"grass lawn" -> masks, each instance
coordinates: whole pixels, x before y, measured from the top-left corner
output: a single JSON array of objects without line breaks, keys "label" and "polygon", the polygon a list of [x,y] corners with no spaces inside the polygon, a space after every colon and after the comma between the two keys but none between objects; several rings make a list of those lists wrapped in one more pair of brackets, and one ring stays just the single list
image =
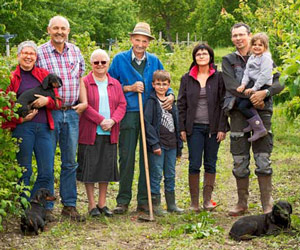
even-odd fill
[{"label": "grass lawn", "polygon": [[[138,215],[135,211],[136,205],[136,190],[137,178],[135,178],[133,190],[134,197],[131,204],[129,214],[118,216],[108,219],[104,217],[97,219],[88,218],[85,223],[72,223],[61,219],[57,222],[48,224],[45,231],[38,236],[23,236],[20,231],[18,218],[9,218],[5,225],[5,232],[0,233],[0,249],[242,249],[299,249],[300,243],[300,234],[293,236],[282,234],[276,237],[264,237],[245,242],[235,242],[228,237],[228,233],[232,224],[237,218],[227,216],[227,210],[237,201],[235,180],[231,173],[232,167],[232,160],[229,150],[229,141],[228,136],[220,148],[217,168],[218,174],[213,198],[219,206],[212,214],[204,212],[197,214],[187,212],[182,215],[169,214],[165,217],[155,218],[155,222],[138,222]],[[299,183],[300,177],[299,163],[300,159],[300,135],[299,126],[288,123],[282,114],[282,108],[275,108],[273,121],[274,141],[274,150],[272,156],[272,164],[274,172],[273,185],[273,195],[275,200],[288,200],[293,206],[292,225],[300,230],[300,214],[299,201],[300,187]],[[188,166],[186,146],[183,155],[177,166],[176,192],[178,205],[188,210],[190,200],[187,179],[187,170]],[[257,214],[262,212],[259,196],[257,178],[253,173],[254,167],[252,158],[251,165],[252,174],[250,186],[249,209],[250,214]],[[78,183],[78,209],[82,214],[87,214],[87,200],[83,184]],[[108,207],[113,208],[116,204],[115,199],[119,185],[115,183],[109,186],[108,199]],[[54,212],[59,218],[61,206],[57,200]],[[165,202],[163,198],[163,205],[165,208]]]}]

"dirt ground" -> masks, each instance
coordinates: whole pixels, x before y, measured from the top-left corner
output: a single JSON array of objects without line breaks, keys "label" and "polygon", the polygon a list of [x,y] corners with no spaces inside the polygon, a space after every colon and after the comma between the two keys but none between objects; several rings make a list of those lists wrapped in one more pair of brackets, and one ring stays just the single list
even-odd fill
[{"label": "dirt ground", "polygon": [[[213,199],[217,202],[218,206],[211,216],[215,221],[214,226],[220,226],[223,230],[202,239],[194,239],[192,235],[183,233],[175,235],[173,231],[181,225],[188,223],[196,223],[199,218],[196,214],[188,213],[189,201],[189,195],[187,179],[187,169],[188,165],[186,148],[182,158],[177,165],[176,192],[178,205],[187,210],[184,215],[169,214],[162,218],[155,217],[155,222],[139,222],[138,215],[135,211],[136,207],[136,190],[137,178],[135,178],[134,185],[133,197],[129,213],[111,218],[89,218],[83,223],[76,223],[60,218],[61,204],[57,200],[54,212],[58,217],[58,221],[47,225],[45,231],[37,236],[23,236],[20,230],[20,218],[10,218],[4,223],[5,231],[0,233],[0,249],[124,249],[230,249],[234,250],[269,249],[300,249],[300,234],[292,236],[284,234],[275,237],[265,237],[243,242],[236,242],[228,237],[228,233],[233,223],[238,218],[227,216],[228,209],[235,203],[237,198],[236,193],[235,180],[231,173],[232,165],[232,160],[229,150],[229,141],[227,138],[220,148],[217,170],[218,172]],[[275,200],[289,200],[294,206],[293,224],[300,228],[300,219],[299,198],[300,190],[299,186],[300,174],[299,164],[300,156],[296,154],[292,156],[282,153],[282,149],[275,148],[272,159],[274,168],[273,195]],[[262,212],[259,196],[257,179],[255,175],[251,174],[249,206],[249,214],[257,214]],[[78,183],[78,208],[81,213],[87,214],[87,200],[83,184]],[[118,183],[110,184],[107,201],[108,207],[113,208],[116,204],[115,199],[118,188]],[[253,174],[254,167],[252,159],[251,169]],[[166,203],[162,198],[164,208]]]}]

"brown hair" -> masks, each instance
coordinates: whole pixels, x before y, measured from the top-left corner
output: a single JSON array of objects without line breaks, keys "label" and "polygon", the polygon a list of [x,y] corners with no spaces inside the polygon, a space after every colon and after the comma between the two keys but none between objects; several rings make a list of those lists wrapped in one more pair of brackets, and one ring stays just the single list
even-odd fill
[{"label": "brown hair", "polygon": [[268,36],[264,33],[258,33],[254,35],[253,36],[251,39],[250,43],[251,47],[252,47],[254,43],[258,40],[262,41],[261,42],[264,46],[266,50],[266,52],[269,48],[269,40]]},{"label": "brown hair", "polygon": [[171,78],[170,73],[164,70],[157,70],[153,73],[153,77],[152,82],[155,82],[156,80],[167,81],[170,83],[171,82]]}]

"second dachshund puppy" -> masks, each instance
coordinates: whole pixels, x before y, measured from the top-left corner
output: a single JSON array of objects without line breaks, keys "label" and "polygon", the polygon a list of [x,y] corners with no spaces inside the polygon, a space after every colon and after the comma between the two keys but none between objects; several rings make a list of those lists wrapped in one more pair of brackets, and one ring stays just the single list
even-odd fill
[{"label": "second dachshund puppy", "polygon": [[50,73],[45,79],[44,79],[41,85],[31,89],[27,90],[21,94],[18,98],[16,103],[23,105],[18,109],[17,113],[22,117],[23,117],[27,116],[32,108],[32,107],[31,103],[37,99],[36,94],[45,96],[49,96],[55,101],[60,98],[55,96],[54,89],[54,88],[58,88],[62,86],[62,80],[55,74]]},{"label": "second dachshund puppy", "polygon": [[243,217],[236,221],[233,225],[231,229],[229,234],[234,240],[238,241],[245,240],[249,240],[255,237],[265,235],[275,235],[279,234],[282,230],[291,228],[291,221],[290,216],[292,213],[292,206],[288,202],[284,201],[280,201],[273,205],[272,212],[266,214],[249,216]]}]

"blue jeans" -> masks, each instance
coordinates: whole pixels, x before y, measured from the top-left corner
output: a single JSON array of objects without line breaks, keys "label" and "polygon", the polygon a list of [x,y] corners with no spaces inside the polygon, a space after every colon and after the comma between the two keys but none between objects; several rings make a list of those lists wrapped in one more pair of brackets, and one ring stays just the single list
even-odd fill
[{"label": "blue jeans", "polygon": [[[25,185],[29,186],[32,173],[32,157],[33,151],[35,156],[37,164],[37,178],[32,189],[30,198],[23,195],[25,197],[29,200],[35,193],[38,189],[42,188],[46,188],[50,190],[53,195],[54,190],[52,184],[54,181],[54,153],[51,140],[51,135],[48,124],[43,123],[29,122],[31,121],[16,125],[18,126],[13,130],[12,135],[14,137],[22,140],[19,146],[19,151],[16,156],[19,165],[25,167],[25,171],[21,177],[20,182],[24,182]],[[51,208],[50,202],[45,208]]]},{"label": "blue jeans", "polygon": [[165,191],[168,192],[173,192],[175,189],[175,176],[176,154],[176,148],[167,150],[162,148],[162,152],[160,156],[156,155],[151,152],[149,154],[149,163],[150,175],[151,193],[159,195],[160,193],[160,185],[162,178],[162,174],[164,174],[164,183]]},{"label": "blue jeans", "polygon": [[209,125],[203,124],[194,124],[193,131],[191,135],[187,137],[187,142],[189,154],[189,174],[196,174],[200,172],[200,168],[202,164],[202,158],[204,155],[204,166],[205,172],[214,174],[216,171],[216,164],[219,145],[216,138],[217,134],[210,134]]},{"label": "blue jeans", "polygon": [[78,165],[76,159],[76,154],[78,142],[79,130],[79,116],[75,110],[70,109],[65,111],[59,110],[53,110],[52,114],[55,124],[55,129],[52,133],[52,139],[54,151],[56,148],[58,142],[59,144],[61,155],[61,162],[60,185],[60,195],[64,206],[71,206],[75,207],[77,198],[76,175],[76,170]]}]

